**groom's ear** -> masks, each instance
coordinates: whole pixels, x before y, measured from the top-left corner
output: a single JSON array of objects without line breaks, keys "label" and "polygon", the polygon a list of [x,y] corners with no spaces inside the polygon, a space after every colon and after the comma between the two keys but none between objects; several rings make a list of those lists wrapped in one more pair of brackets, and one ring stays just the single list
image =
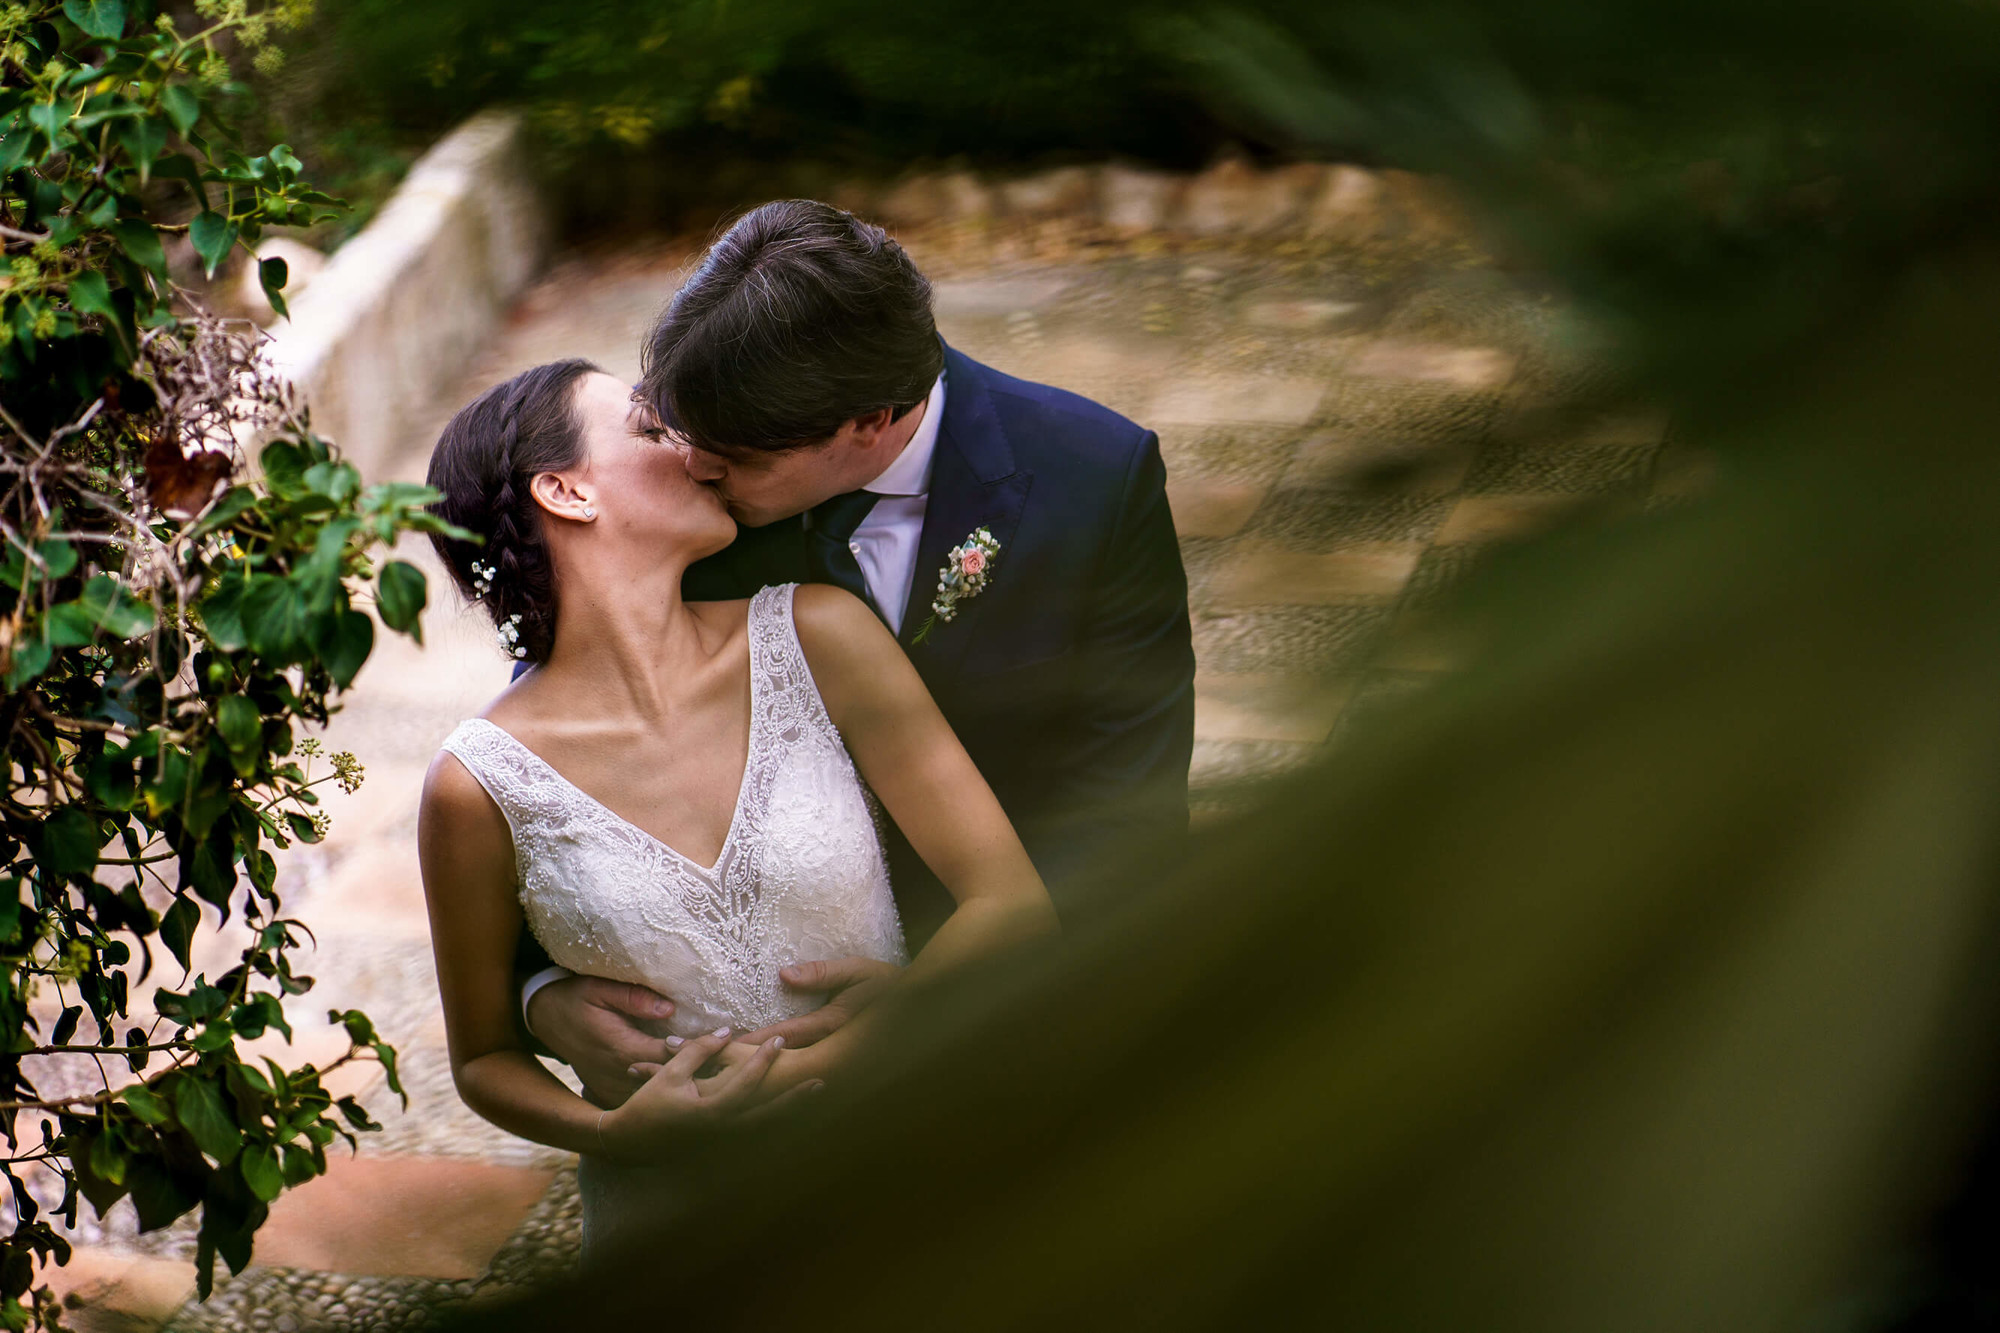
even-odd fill
[{"label": "groom's ear", "polygon": [[579,520],[585,517],[583,512],[590,504],[590,498],[573,479],[561,473],[545,472],[534,475],[530,482],[530,494],[537,505],[548,515],[571,520]]},{"label": "groom's ear", "polygon": [[857,442],[871,447],[894,421],[892,410],[883,408],[852,419],[843,430],[849,431]]}]

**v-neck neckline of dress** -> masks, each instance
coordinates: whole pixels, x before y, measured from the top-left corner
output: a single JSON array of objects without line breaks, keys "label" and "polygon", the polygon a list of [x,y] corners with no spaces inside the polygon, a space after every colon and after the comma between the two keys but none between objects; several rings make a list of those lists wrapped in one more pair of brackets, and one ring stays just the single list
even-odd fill
[{"label": "v-neck neckline of dress", "polygon": [[759,735],[760,690],[754,626],[748,628],[750,662],[751,708],[743,772],[738,784],[736,801],[724,840],[713,864],[704,866],[641,826],[621,815],[602,800],[581,788],[535,750],[506,729],[483,717],[470,720],[493,729],[522,751],[566,788],[599,809],[618,823],[635,832],[685,865],[713,882],[736,842],[744,817]]}]

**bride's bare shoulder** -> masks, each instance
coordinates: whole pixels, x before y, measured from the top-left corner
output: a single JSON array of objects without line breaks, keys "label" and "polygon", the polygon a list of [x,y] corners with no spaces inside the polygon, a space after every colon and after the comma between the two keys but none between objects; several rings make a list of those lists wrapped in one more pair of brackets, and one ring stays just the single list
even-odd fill
[{"label": "bride's bare shoulder", "polygon": [[465,833],[485,825],[505,830],[505,820],[491,796],[464,763],[449,750],[440,749],[425,776],[420,802],[420,825],[434,828],[442,825]]},{"label": "bride's bare shoulder", "polygon": [[915,677],[901,648],[875,613],[855,595],[831,585],[800,585],[794,597],[794,621],[800,645],[823,698],[838,724],[852,700],[886,691],[894,693],[908,689]]},{"label": "bride's bare shoulder", "polygon": [[873,611],[857,596],[839,587],[823,584],[801,584],[794,593],[793,617],[802,645],[810,654],[816,645],[832,645],[843,648],[894,645],[894,641]]}]

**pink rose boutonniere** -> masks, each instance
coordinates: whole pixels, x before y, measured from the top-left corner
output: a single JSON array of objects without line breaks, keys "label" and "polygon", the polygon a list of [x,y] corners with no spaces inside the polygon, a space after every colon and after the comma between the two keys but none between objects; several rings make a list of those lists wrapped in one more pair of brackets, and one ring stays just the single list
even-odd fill
[{"label": "pink rose boutonniere", "polygon": [[955,619],[961,602],[976,596],[985,589],[990,579],[993,565],[1002,547],[986,528],[981,527],[948,553],[946,563],[941,572],[931,614],[912,638],[912,645],[924,643],[940,622],[948,623]]}]

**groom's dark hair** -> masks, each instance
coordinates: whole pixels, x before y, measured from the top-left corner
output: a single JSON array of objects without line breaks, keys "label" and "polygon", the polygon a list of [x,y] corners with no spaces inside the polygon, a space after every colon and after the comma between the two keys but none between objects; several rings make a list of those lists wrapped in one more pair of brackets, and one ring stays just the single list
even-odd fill
[{"label": "groom's dark hair", "polygon": [[885,230],[829,205],[804,199],[765,203],[741,217],[713,245],[655,324],[643,349],[641,395],[695,445],[725,455],[789,449],[824,441],[848,421],[887,408],[898,418],[925,400],[943,367],[943,350],[933,321],[931,284]]}]

